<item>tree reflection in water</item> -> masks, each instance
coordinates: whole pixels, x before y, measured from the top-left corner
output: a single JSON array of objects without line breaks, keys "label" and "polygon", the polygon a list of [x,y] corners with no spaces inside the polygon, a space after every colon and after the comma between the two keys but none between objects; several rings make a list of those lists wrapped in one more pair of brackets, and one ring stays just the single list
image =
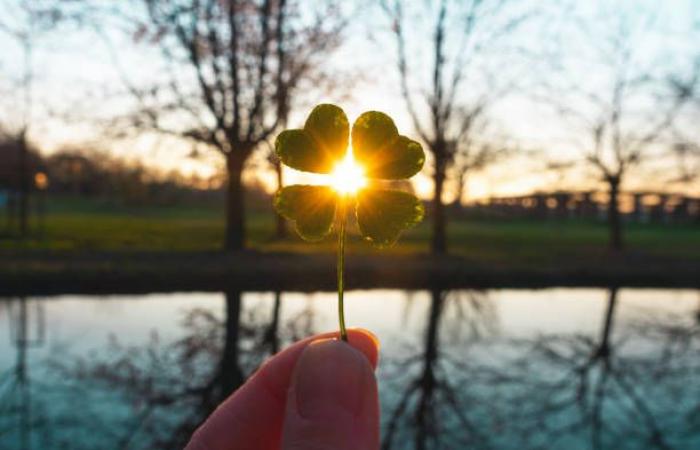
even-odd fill
[{"label": "tree reflection in water", "polygon": [[[225,310],[222,319],[209,310],[199,308],[188,311],[183,321],[184,337],[171,344],[163,344],[155,332],[146,346],[122,346],[116,338],[112,338],[109,348],[90,358],[81,358],[68,364],[55,361],[55,366],[72,379],[74,389],[110,392],[130,406],[124,415],[110,418],[106,423],[98,424],[83,417],[74,419],[75,425],[85,427],[88,422],[95,434],[105,433],[110,441],[109,448],[129,449],[156,448],[170,449],[184,447],[194,429],[270,355],[287,343],[314,332],[313,310],[309,305],[297,315],[283,322],[281,318],[282,296],[276,292],[270,315],[263,310],[263,302],[244,309],[241,291],[232,290],[225,292]],[[85,445],[95,449],[94,442]]]},{"label": "tree reflection in water", "polygon": [[[385,357],[396,392],[392,393],[397,399],[389,412],[382,444],[382,449],[407,448],[406,444],[410,441],[414,449],[443,448],[482,448],[488,445],[488,437],[480,428],[474,414],[474,405],[480,403],[470,390],[464,389],[462,374],[469,370],[468,346],[493,333],[497,327],[497,315],[493,304],[483,292],[473,291],[457,291],[449,293],[433,289],[430,294],[430,304],[421,348],[411,350],[408,357],[400,358]],[[405,307],[410,308],[413,302],[409,296]]]},{"label": "tree reflection in water", "polygon": [[[408,294],[402,322],[408,330],[419,329],[420,336],[401,350],[393,343],[386,345],[380,369],[380,391],[384,408],[383,449],[535,448],[700,449],[700,324],[695,307],[673,315],[620,303],[619,290],[613,287],[607,292],[597,333],[589,334],[568,332],[544,334],[528,338],[516,338],[501,329],[495,300],[482,291],[431,291],[426,310],[413,294]],[[275,294],[273,302],[245,302],[240,292],[226,292],[223,316],[206,309],[192,309],[184,316],[182,337],[174,343],[164,343],[155,332],[145,345],[129,346],[112,337],[108,347],[79,358],[60,348],[52,350],[50,383],[37,384],[45,367],[33,366],[31,419],[24,421],[23,436],[8,435],[0,422],[0,442],[10,436],[10,448],[102,448],[129,449],[182,447],[194,428],[268,356],[292,341],[311,335],[315,330],[312,297],[307,298],[305,308],[293,315],[285,308],[281,293]],[[0,378],[0,394],[22,395],[23,389],[6,390],[8,380],[28,380],[26,345],[17,347],[17,365],[11,378]],[[8,306],[15,324],[22,315],[22,301]],[[0,418],[16,417],[6,412],[9,405],[2,396]]]},{"label": "tree reflection in water", "polygon": [[500,335],[494,302],[484,294],[464,291],[459,294],[432,291],[421,345],[402,358],[385,356],[384,361],[387,380],[384,405],[389,407],[384,420],[383,449],[523,448],[658,449],[700,449],[700,327],[694,310],[689,317],[639,309],[619,320],[619,289],[611,288],[607,292],[599,333],[592,335],[572,333],[545,334],[526,339]]},{"label": "tree reflection in water", "polygon": [[7,440],[16,440],[20,450],[29,450],[32,445],[32,428],[44,423],[46,419],[42,416],[40,406],[41,399],[34,391],[36,382],[30,373],[29,350],[43,345],[45,338],[45,319],[43,305],[37,302],[30,303],[24,296],[15,300],[0,303],[0,307],[4,307],[9,319],[9,335],[10,341],[16,352],[16,358],[14,366],[5,373],[0,373],[0,442]]},{"label": "tree reflection in water", "polygon": [[644,314],[618,325],[618,288],[610,288],[608,294],[600,334],[597,338],[584,335],[569,334],[545,335],[532,340],[514,343],[523,354],[503,368],[494,368],[493,377],[499,380],[501,390],[509,392],[512,408],[505,411],[504,420],[513,427],[511,435],[527,448],[546,448],[574,446],[594,449],[613,448],[696,448],[700,443],[697,425],[695,429],[689,426],[691,417],[697,417],[700,393],[697,376],[700,372],[700,330],[693,318]]}]

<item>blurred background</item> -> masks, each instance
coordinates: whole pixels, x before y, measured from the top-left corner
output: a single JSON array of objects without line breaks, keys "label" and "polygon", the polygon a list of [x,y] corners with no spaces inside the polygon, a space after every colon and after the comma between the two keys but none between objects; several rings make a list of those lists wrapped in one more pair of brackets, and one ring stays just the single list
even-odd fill
[{"label": "blurred background", "polygon": [[700,448],[700,84],[700,1],[357,0],[0,0],[0,449],[76,448],[127,449],[183,447],[193,429],[268,356],[297,338],[334,328],[335,239],[309,245],[272,209],[272,196],[281,186],[323,181],[279,164],[273,143],[280,130],[300,127],[315,104],[330,102],[342,106],[351,122],[365,110],[380,110],[394,117],[400,132],[421,142],[428,158],[421,173],[395,187],[415,193],[426,205],[426,219],[390,249],[380,251],[363,242],[351,223],[348,247],[348,321],[375,330],[384,344],[379,376],[383,407],[383,449],[519,448],[614,449]]}]

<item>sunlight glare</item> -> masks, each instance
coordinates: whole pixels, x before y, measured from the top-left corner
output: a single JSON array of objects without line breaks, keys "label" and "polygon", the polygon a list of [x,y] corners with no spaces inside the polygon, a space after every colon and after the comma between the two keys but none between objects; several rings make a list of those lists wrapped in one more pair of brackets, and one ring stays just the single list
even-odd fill
[{"label": "sunlight glare", "polygon": [[365,177],[364,170],[354,159],[351,150],[349,150],[343,160],[338,164],[330,175],[331,179],[330,184],[338,193],[346,195],[349,194],[354,194],[367,185],[367,181]]}]

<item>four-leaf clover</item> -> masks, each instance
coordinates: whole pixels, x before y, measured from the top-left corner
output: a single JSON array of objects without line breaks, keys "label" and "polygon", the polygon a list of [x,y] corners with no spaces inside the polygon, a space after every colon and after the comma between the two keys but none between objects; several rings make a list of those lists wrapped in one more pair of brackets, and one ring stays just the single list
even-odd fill
[{"label": "four-leaf clover", "polygon": [[[424,163],[425,155],[420,144],[399,134],[393,120],[386,114],[375,111],[364,112],[354,123],[351,132],[347,117],[341,108],[330,104],[322,104],[315,107],[307,119],[303,128],[283,131],[276,140],[275,149],[282,162],[289,167],[302,171],[323,174],[332,174],[334,170],[346,158],[350,136],[352,143],[352,156],[362,168],[370,184],[356,193],[356,218],[359,230],[363,237],[380,248],[395,243],[402,231],[419,223],[424,215],[424,208],[419,199],[409,193],[379,187],[380,180],[397,180],[408,179],[420,171]],[[282,188],[275,196],[274,204],[277,211],[285,217],[296,222],[296,229],[303,240],[320,241],[332,231],[337,208],[343,217],[347,193],[338,193],[331,186],[294,185]],[[342,227],[346,218],[341,217]]]}]

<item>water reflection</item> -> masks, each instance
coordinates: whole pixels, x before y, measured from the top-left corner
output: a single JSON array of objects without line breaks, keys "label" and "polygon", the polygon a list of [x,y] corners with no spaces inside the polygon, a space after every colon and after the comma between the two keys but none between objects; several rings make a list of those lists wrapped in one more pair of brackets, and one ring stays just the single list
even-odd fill
[{"label": "water reflection", "polygon": [[[0,410],[0,442],[9,442],[12,448],[28,449],[33,448],[182,448],[195,427],[225,398],[238,387],[265,358],[287,343],[312,333],[314,309],[309,307],[285,320],[281,320],[282,294],[276,292],[269,321],[263,309],[266,305],[262,303],[245,309],[241,292],[232,290],[224,294],[224,311],[221,317],[209,308],[194,307],[184,312],[181,337],[172,342],[164,342],[154,329],[145,343],[124,344],[117,335],[110,335],[108,346],[86,353],[73,354],[70,349],[59,346],[54,349],[42,365],[52,373],[55,380],[53,397],[67,405],[80,403],[79,407],[52,411],[50,420],[43,422],[30,420],[31,402],[26,352],[29,346],[39,344],[41,340],[28,338],[29,311],[25,300],[21,299],[18,307],[12,302],[4,303],[11,315],[9,322],[13,327],[11,341],[16,344],[17,362],[11,378],[2,377],[2,389],[12,401],[3,401]],[[74,438],[87,432],[91,435],[85,441]],[[36,302],[37,311],[41,312],[42,304]]]},{"label": "water reflection", "polygon": [[[382,443],[382,449],[405,448],[410,438],[415,449],[480,447],[487,440],[483,432],[472,416],[473,409],[473,401],[462,388],[460,378],[453,375],[464,373],[467,364],[462,355],[452,355],[443,349],[441,335],[449,340],[449,346],[464,349],[470,344],[478,341],[496,329],[497,315],[492,303],[483,292],[469,291],[448,292],[433,290],[430,294],[430,303],[421,344],[407,356],[393,361],[389,355],[389,364],[393,365],[398,383],[395,404],[390,410]],[[408,310],[413,300],[409,298],[406,303]],[[453,308],[452,314],[446,314],[446,309]],[[410,374],[405,378],[399,374]]]},{"label": "water reflection", "polygon": [[[289,319],[281,331],[282,292],[275,292],[270,318],[266,319],[261,311],[265,305],[257,305],[244,311],[242,293],[236,290],[229,290],[224,293],[225,303],[224,318],[218,321],[209,311],[195,308],[187,313],[184,324],[185,336],[175,344],[174,350],[179,356],[179,374],[192,374],[194,366],[211,368],[210,373],[197,377],[201,381],[197,384],[188,386],[184,391],[170,395],[169,404],[180,402],[191,396],[195,406],[184,414],[174,433],[170,433],[171,439],[157,441],[150,444],[149,448],[179,448],[184,446],[192,432],[225,398],[238,388],[266,357],[278,351],[282,341],[287,343],[312,333],[309,325],[313,323],[313,309],[305,308],[300,315]],[[162,403],[163,395],[159,394],[151,403],[157,404]]]},{"label": "water reflection", "polygon": [[696,448],[700,439],[697,428],[688,427],[688,420],[698,411],[700,394],[697,376],[699,368],[700,342],[697,323],[684,317],[646,312],[623,325],[618,317],[619,289],[610,288],[598,337],[575,334],[548,334],[517,343],[523,354],[500,369],[509,375],[501,377],[503,390],[512,392],[509,403],[519,406],[506,410],[505,420],[514,426],[519,438],[531,448],[548,448],[575,444],[584,448],[598,449],[609,448]]},{"label": "water reflection", "polygon": [[0,432],[0,437],[6,434],[18,442],[18,448],[25,450],[30,448],[31,428],[42,419],[34,410],[32,378],[28,361],[28,352],[33,348],[41,347],[44,343],[45,333],[44,311],[41,303],[31,303],[25,298],[20,298],[0,305],[5,307],[5,311],[9,317],[9,340],[15,349],[16,355],[15,365],[0,376],[0,418],[4,418]]},{"label": "water reflection", "polygon": [[[349,317],[377,332],[383,343],[379,375],[383,409],[383,449],[519,448],[616,449],[688,449],[700,447],[700,295],[688,292],[613,289],[588,291],[499,291],[361,292],[348,294]],[[83,299],[75,304],[53,300],[23,299],[0,302],[0,321],[11,324],[7,349],[0,343],[0,447],[12,449],[51,448],[82,448],[129,449],[182,447],[195,427],[267,357],[294,340],[335,327],[333,294],[246,294],[233,290],[220,295],[195,296],[174,308],[172,299]],[[51,339],[61,321],[75,330],[75,311],[82,311],[84,325],[91,333],[66,343]],[[85,308],[88,303],[106,308],[103,318]],[[142,317],[142,336],[127,326]],[[165,327],[179,316],[179,327]],[[105,335],[111,335],[106,346],[99,343]],[[563,303],[560,295],[572,299]]]}]

